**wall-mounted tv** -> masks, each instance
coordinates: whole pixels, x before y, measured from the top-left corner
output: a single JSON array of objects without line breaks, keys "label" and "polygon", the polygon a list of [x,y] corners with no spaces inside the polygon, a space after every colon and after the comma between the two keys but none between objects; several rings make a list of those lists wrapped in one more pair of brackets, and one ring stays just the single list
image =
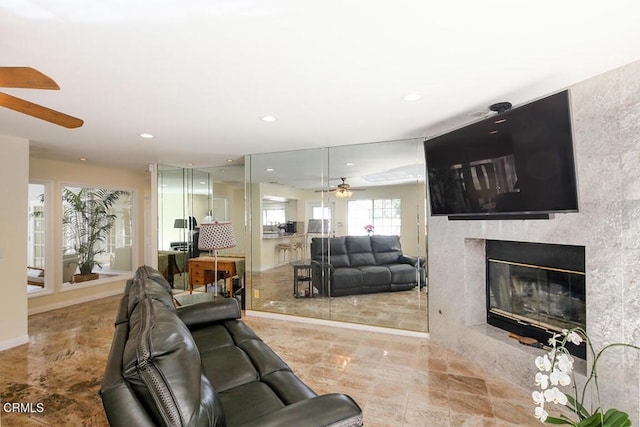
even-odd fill
[{"label": "wall-mounted tv", "polygon": [[464,219],[525,218],[560,212],[578,212],[578,201],[573,146],[569,94],[567,90],[512,109],[428,140],[424,142],[431,215],[445,215],[452,219]]}]

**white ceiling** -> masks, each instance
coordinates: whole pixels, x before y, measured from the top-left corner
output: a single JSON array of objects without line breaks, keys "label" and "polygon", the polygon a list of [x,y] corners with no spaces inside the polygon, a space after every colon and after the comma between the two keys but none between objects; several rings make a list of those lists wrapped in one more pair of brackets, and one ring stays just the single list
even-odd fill
[{"label": "white ceiling", "polygon": [[[202,167],[225,164],[227,158],[238,160],[247,154],[429,136],[477,119],[496,101],[509,101],[516,105],[550,93],[587,78],[640,59],[640,26],[637,22],[640,4],[635,0],[613,2],[566,0],[429,1],[327,0],[320,2],[288,0],[23,0],[0,0],[0,66],[32,66],[55,79],[61,91],[7,89],[3,91],[83,119],[85,126],[71,131],[0,107],[0,133],[30,139],[33,156],[63,159],[88,158],[88,162],[144,169],[152,162]],[[413,103],[401,100],[409,92],[419,92],[424,98]],[[259,118],[268,114],[278,118],[268,124]],[[144,131],[156,136],[148,141],[137,136]]]}]

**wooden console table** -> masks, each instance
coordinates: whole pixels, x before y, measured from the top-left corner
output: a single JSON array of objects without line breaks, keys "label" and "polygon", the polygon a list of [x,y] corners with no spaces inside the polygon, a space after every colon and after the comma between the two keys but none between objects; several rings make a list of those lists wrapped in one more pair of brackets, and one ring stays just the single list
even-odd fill
[{"label": "wooden console table", "polygon": [[[202,256],[189,259],[188,263],[189,281],[189,292],[192,293],[194,285],[204,285],[207,293],[207,284],[212,283],[217,284],[217,279],[215,276],[215,257],[211,256]],[[236,269],[236,263],[240,258],[218,257],[218,272],[223,271],[227,272],[230,279],[237,274]],[[229,290],[231,295],[233,295],[233,280],[230,280]]]}]

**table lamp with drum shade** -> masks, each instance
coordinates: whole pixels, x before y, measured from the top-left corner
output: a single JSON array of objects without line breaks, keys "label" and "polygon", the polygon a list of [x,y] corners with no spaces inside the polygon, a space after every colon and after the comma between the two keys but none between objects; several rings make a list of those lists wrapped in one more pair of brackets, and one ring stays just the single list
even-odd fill
[{"label": "table lamp with drum shade", "polygon": [[214,265],[215,291],[217,296],[218,266],[218,250],[223,249],[232,248],[236,246],[235,238],[231,222],[215,221],[216,222],[203,223],[201,224],[198,242],[198,249],[203,250],[213,251],[215,259]]}]

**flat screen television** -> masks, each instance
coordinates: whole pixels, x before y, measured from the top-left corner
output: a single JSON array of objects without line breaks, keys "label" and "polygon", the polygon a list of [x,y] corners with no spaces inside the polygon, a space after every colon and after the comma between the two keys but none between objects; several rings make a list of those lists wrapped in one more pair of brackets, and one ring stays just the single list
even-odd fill
[{"label": "flat screen television", "polygon": [[428,140],[424,142],[431,215],[447,215],[450,219],[507,218],[535,217],[541,214],[578,211],[578,200],[573,147],[569,94],[566,90],[512,109]]}]

